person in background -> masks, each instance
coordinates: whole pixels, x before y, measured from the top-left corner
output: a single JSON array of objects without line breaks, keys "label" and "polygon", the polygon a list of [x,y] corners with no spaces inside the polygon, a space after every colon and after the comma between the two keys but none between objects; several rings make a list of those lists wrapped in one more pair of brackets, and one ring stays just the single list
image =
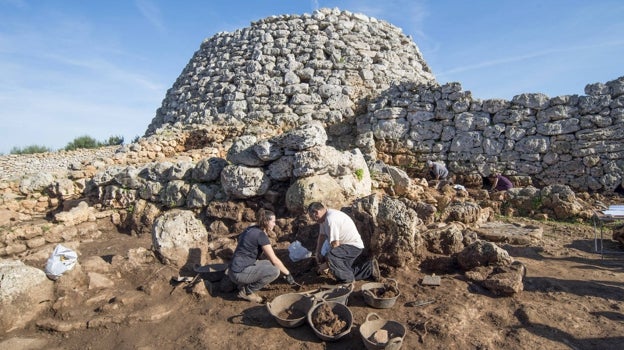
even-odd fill
[{"label": "person in background", "polygon": [[489,176],[489,180],[491,185],[490,192],[494,192],[505,191],[510,189],[514,187],[512,183],[509,179],[502,175],[498,173],[494,173]]},{"label": "person in background", "polygon": [[[320,265],[324,263],[326,258],[330,270],[336,278],[338,283],[344,284],[353,282],[357,280],[371,279],[376,280],[380,280],[380,275],[378,263],[374,258],[361,266],[353,267],[353,263],[361,253],[364,247],[363,242],[354,222],[347,214],[339,210],[327,208],[321,203],[314,202],[309,205],[307,209],[309,216],[319,224],[319,232],[315,252],[316,262]],[[329,242],[329,250],[324,258],[321,254],[321,250],[326,240]]]},{"label": "person in background", "polygon": [[448,170],[444,164],[440,162],[434,162],[430,160],[427,161],[427,166],[429,170],[429,174],[432,179],[435,180],[444,180],[448,177],[449,173]]},{"label": "person in background", "polygon": [[[276,255],[272,248],[267,233],[272,231],[275,226],[276,216],[272,211],[261,209],[256,213],[257,224],[247,227],[238,237],[237,247],[234,252],[232,260],[229,267],[229,278],[237,285],[239,290],[238,297],[253,302],[261,303],[264,299],[255,293],[257,291],[278,278],[281,272],[288,283],[292,285],[296,283],[290,272]],[[259,260],[258,258],[263,252],[269,260]]]}]

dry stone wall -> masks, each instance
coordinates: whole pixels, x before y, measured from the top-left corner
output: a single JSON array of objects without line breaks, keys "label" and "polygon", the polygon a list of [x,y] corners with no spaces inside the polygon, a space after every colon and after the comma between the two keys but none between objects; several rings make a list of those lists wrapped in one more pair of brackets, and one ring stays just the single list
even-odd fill
[{"label": "dry stone wall", "polygon": [[368,114],[358,118],[359,142],[371,158],[377,156],[387,163],[407,166],[424,163],[428,159],[445,161],[451,171],[457,174],[475,174],[486,175],[497,172],[513,176],[530,177],[537,186],[563,184],[580,191],[612,191],[621,184],[624,171],[624,76],[611,81],[586,85],[585,95],[569,95],[550,98],[542,93],[521,94],[513,97],[511,101],[500,99],[481,100],[473,99],[469,91],[463,91],[459,83],[436,85],[399,84],[386,91],[368,105]]},{"label": "dry stone wall", "polygon": [[[624,172],[622,133],[624,110],[624,78],[588,85],[584,95],[549,97],[538,92],[516,95],[511,101],[499,99],[481,100],[475,98],[458,83],[438,84],[415,43],[395,26],[367,16],[334,9],[321,9],[312,14],[272,16],[252,23],[250,27],[230,33],[219,33],[203,42],[167,94],[146,132],[146,137],[159,137],[168,133],[195,133],[199,148],[217,140],[227,143],[242,135],[252,135],[261,139],[277,135],[314,120],[323,123],[328,135],[327,144],[343,150],[358,147],[370,162],[379,159],[389,164],[421,169],[427,159],[444,160],[453,173],[475,179],[497,171],[514,177],[518,185],[537,185],[564,184],[580,191],[612,191],[621,185]],[[223,134],[215,126],[229,130]]]},{"label": "dry stone wall", "polygon": [[274,16],[252,23],[250,27],[230,33],[219,33],[204,41],[167,94],[146,132],[147,136],[162,132],[162,129],[182,129],[190,125],[200,126],[218,124],[244,127],[244,134],[267,137],[314,120],[322,121],[328,129],[333,144],[345,144],[341,149],[348,149],[355,133],[353,117],[364,112],[362,103],[370,96],[376,96],[396,81],[428,82],[435,80],[415,43],[398,28],[387,23],[367,16],[334,9],[322,9],[311,14]]}]

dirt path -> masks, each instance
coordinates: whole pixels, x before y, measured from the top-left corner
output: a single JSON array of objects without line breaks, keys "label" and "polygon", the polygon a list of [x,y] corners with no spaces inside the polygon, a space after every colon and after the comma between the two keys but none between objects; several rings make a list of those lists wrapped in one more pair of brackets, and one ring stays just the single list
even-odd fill
[{"label": "dirt path", "polygon": [[[87,296],[86,300],[102,300],[83,305],[81,313],[75,312],[60,317],[68,320],[92,320],[88,327],[61,333],[43,330],[34,325],[0,338],[0,348],[29,349],[253,349],[262,347],[270,349],[365,349],[358,330],[369,312],[403,323],[407,330],[402,349],[617,349],[624,344],[624,255],[603,258],[593,252],[593,232],[590,226],[542,224],[544,228],[544,240],[537,246],[501,245],[516,259],[524,263],[527,268],[523,292],[513,297],[497,297],[478,285],[469,281],[459,272],[430,271],[416,265],[403,270],[389,272],[397,280],[401,294],[393,309],[372,309],[366,305],[359,290],[364,282],[358,281],[348,301],[354,320],[351,333],[334,343],[321,342],[307,324],[293,329],[285,329],[278,325],[264,306],[236,299],[235,293],[207,293],[201,284],[191,293],[182,285],[174,288],[170,280],[175,271],[156,264],[132,271],[116,280],[116,289]],[[81,244],[81,253],[111,257],[126,254],[128,248],[149,247],[149,239],[145,237],[139,239],[108,231],[100,240]],[[275,283],[259,293],[270,300],[293,289],[282,283]],[[298,275],[306,289],[313,289],[325,282],[309,272]],[[433,272],[442,277],[442,285],[435,287],[421,286],[422,277]],[[413,306],[422,301],[434,301],[427,305]],[[59,317],[50,311],[49,317]]]}]

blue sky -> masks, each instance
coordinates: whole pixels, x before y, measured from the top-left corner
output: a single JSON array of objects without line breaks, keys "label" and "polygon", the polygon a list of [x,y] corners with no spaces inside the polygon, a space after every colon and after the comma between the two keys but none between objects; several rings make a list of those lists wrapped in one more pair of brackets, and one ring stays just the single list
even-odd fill
[{"label": "blue sky", "polygon": [[624,1],[618,0],[470,0],[350,0],[346,1],[272,0],[229,1],[167,0],[0,0],[0,153],[8,154],[12,148],[40,145],[58,150],[77,137],[87,135],[102,141],[111,136],[123,136],[127,142],[144,133],[166,93],[203,40],[221,31],[231,31],[249,26],[250,22],[273,15],[310,13],[319,8],[327,7],[361,13],[393,23],[413,38],[439,82],[459,82],[477,98],[511,98],[519,93],[540,92],[552,97],[569,94],[584,94],[584,86],[589,83],[610,81],[624,75]]}]

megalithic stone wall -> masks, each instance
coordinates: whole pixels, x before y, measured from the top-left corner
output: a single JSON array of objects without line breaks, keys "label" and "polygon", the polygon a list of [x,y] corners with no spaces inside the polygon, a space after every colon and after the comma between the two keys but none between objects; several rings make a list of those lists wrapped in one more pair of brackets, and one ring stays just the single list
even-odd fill
[{"label": "megalithic stone wall", "polygon": [[254,22],[250,26],[231,33],[218,33],[202,43],[167,94],[146,132],[147,136],[193,131],[220,135],[207,137],[222,140],[223,145],[230,144],[235,137],[246,135],[269,138],[314,120],[322,122],[328,135],[327,144],[343,150],[359,147],[368,160],[381,159],[390,164],[408,167],[421,167],[428,158],[446,161],[450,170],[457,174],[485,175],[494,172],[531,179],[534,185],[565,184],[576,190],[611,191],[621,184],[624,172],[622,134],[624,109],[623,78],[587,86],[584,96],[560,96],[551,98],[539,93],[520,94],[509,101],[499,99],[483,100],[475,99],[456,82],[440,86],[413,40],[391,24],[367,16],[334,9],[322,9],[310,14],[273,16]]},{"label": "megalithic stone wall", "polygon": [[445,161],[451,171],[457,174],[474,174],[487,175],[496,171],[509,175],[530,177],[536,185],[564,184],[581,191],[613,191],[622,181],[624,170],[624,76],[612,81],[587,85],[584,96],[572,95],[550,98],[542,93],[522,94],[513,97],[511,101],[500,99],[481,100],[473,99],[469,91],[462,91],[460,83],[453,83],[440,86],[434,85],[400,84],[386,91],[370,104],[367,115],[357,119],[361,145],[368,145],[368,156],[375,156],[388,163],[410,166],[424,163],[428,159]]},{"label": "megalithic stone wall", "polygon": [[272,16],[253,23],[249,27],[230,33],[219,33],[203,42],[166,95],[145,135],[153,135],[163,128],[181,129],[214,124],[240,126],[245,129],[244,133],[270,136],[314,120],[322,121],[328,128],[331,143],[340,143],[350,149],[354,134],[354,115],[365,113],[365,100],[387,89],[396,81],[433,82],[434,77],[413,40],[402,33],[400,29],[388,23],[367,16],[334,9],[321,9],[312,14]]}]

